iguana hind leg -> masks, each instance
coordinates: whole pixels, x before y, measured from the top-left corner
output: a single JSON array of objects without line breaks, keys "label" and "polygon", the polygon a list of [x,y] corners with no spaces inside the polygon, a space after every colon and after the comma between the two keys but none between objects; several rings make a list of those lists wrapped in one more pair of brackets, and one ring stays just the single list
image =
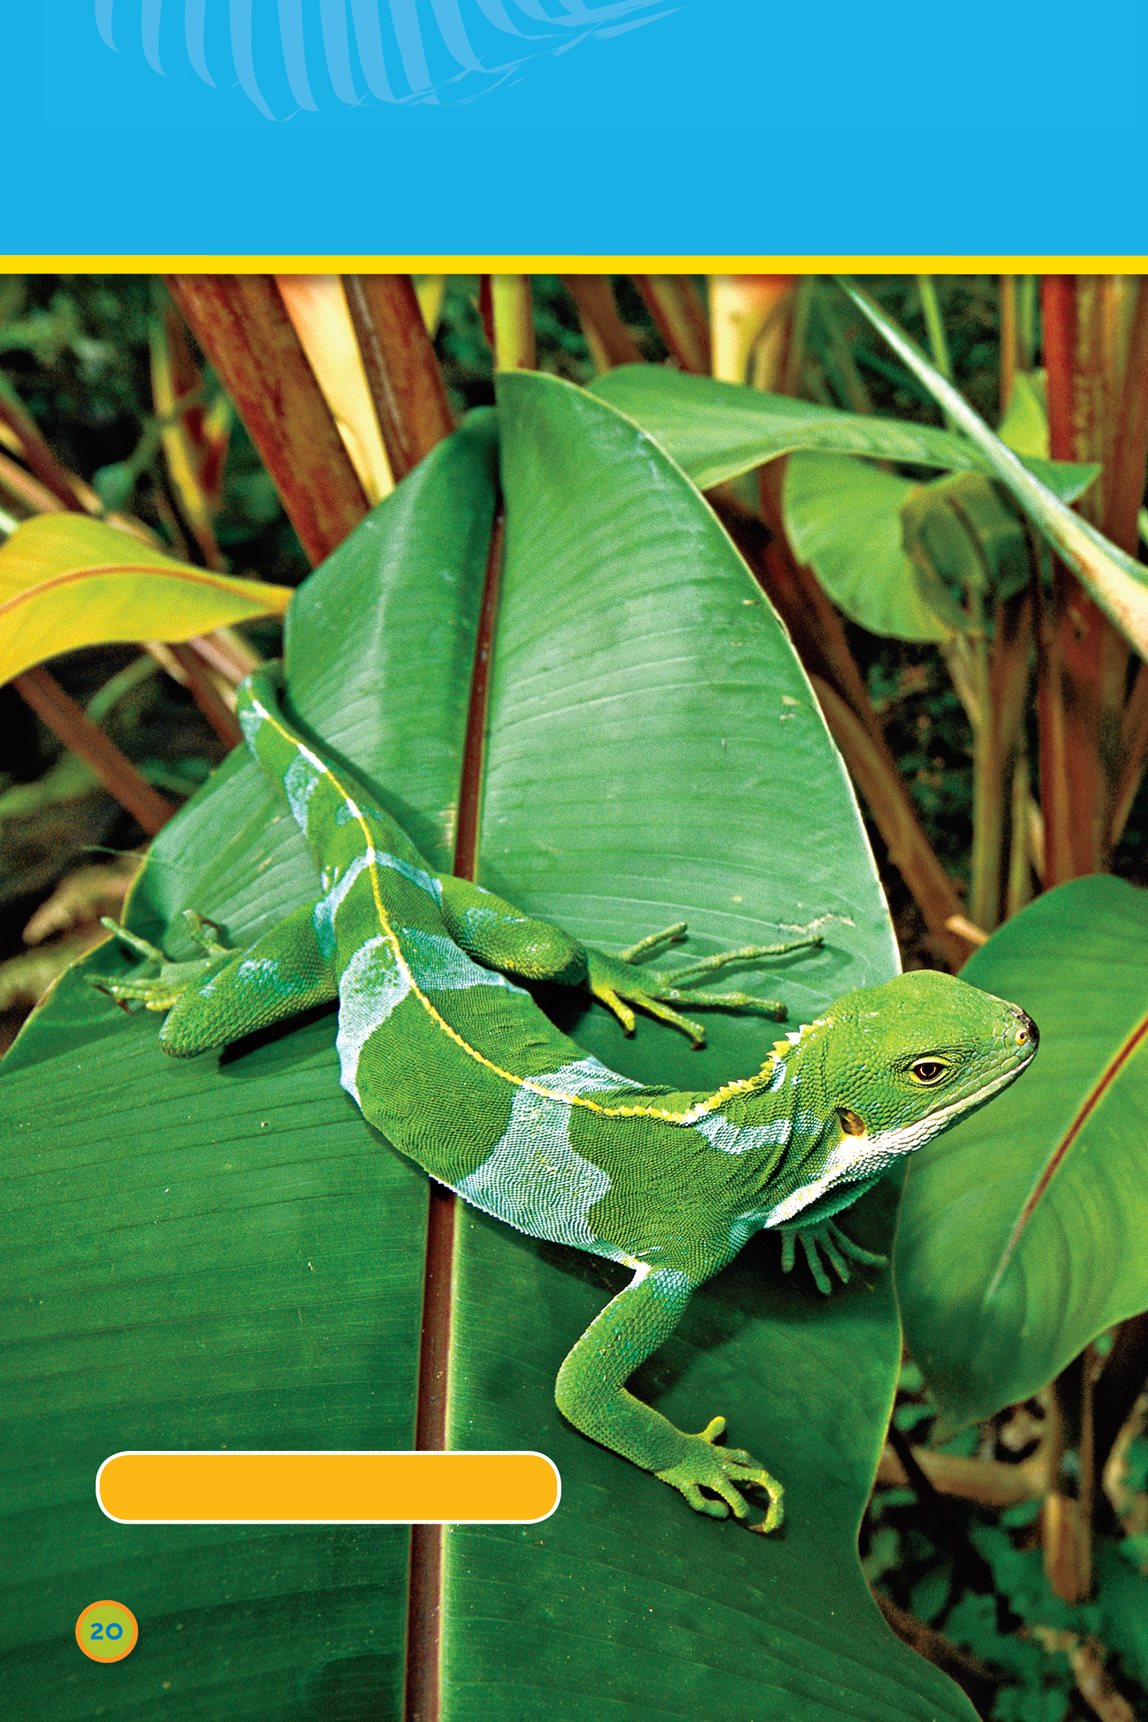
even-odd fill
[{"label": "iguana hind leg", "polygon": [[746,946],[716,954],[669,972],[639,966],[645,959],[686,937],[686,923],[680,922],[649,935],[615,956],[584,946],[555,924],[525,914],[492,892],[449,875],[441,875],[443,913],[451,936],[474,960],[488,967],[526,979],[584,986],[617,1017],[627,1034],[634,1032],[638,1010],[668,1023],[699,1047],[705,1044],[705,1027],[675,1007],[740,1011],[785,1020],[786,1005],[742,991],[694,992],[695,985],[729,964],[751,962],[821,945],[820,921],[795,930],[795,938],[766,945]]}]

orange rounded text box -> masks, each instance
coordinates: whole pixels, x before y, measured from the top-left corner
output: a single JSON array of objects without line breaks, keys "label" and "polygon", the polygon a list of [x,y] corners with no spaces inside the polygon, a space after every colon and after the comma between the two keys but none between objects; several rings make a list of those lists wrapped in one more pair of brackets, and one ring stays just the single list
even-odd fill
[{"label": "orange rounded text box", "polygon": [[96,1479],[97,1501],[107,1517],[122,1523],[532,1523],[547,1518],[557,1507],[561,1491],[559,1472],[550,1458],[532,1451],[156,1451],[122,1451],[103,1461]]}]

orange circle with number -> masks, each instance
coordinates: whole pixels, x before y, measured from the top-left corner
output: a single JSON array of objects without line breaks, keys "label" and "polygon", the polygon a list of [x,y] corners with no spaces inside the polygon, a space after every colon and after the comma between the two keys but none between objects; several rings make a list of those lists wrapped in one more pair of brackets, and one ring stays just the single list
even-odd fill
[{"label": "orange circle with number", "polygon": [[106,1599],[88,1604],[77,1618],[75,1629],[76,1640],[83,1654],[92,1660],[103,1663],[117,1662],[127,1657],[136,1646],[139,1633],[138,1623],[133,1612],[123,1604],[113,1600]]}]

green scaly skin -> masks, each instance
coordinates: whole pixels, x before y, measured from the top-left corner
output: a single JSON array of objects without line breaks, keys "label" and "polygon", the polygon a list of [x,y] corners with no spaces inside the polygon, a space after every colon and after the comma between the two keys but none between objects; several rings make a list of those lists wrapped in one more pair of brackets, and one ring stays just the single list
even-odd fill
[{"label": "green scaly skin", "polygon": [[883,1262],[848,1239],[833,1219],[898,1159],[1001,1090],[1025,1068],[1036,1050],[1037,1030],[1022,1010],[948,976],[922,971],[850,993],[771,1046],[759,1071],[711,1092],[650,1088],[613,1072],[558,1031],[510,976],[588,987],[632,1031],[636,1009],[664,1018],[700,1043],[702,1027],[674,1009],[680,1003],[784,1016],[783,1006],[743,993],[697,993],[694,988],[725,965],[821,942],[816,927],[788,945],[749,947],[661,975],[637,964],[684,933],[679,925],[611,958],[475,885],[431,870],[405,834],[362,788],[311,750],[282,715],[273,674],[262,669],[240,689],[239,712],[248,746],[270,779],[281,788],[320,869],[320,892],[244,953],[227,950],[201,916],[187,917],[205,955],[194,963],[168,963],[157,949],[111,925],[153,973],[99,984],[114,997],[166,1012],[159,1039],[166,1052],[184,1057],[215,1048],[325,1001],[339,1000],[337,1043],[343,1084],[372,1125],[435,1178],[478,1207],[530,1235],[597,1253],[630,1268],[633,1276],[574,1345],[557,1376],[556,1403],[577,1429],[679,1489],[694,1509],[717,1517],[749,1515],[748,1489],[769,1498],[761,1531],[782,1522],[782,1488],[750,1452],[717,1444],[723,1418],[690,1435],[626,1392],[626,1381],[674,1330],[693,1290],[725,1266],[756,1230],[779,1231],[787,1270],[799,1240],[819,1288],[830,1291],[825,1263],[847,1281],[850,1261]]}]

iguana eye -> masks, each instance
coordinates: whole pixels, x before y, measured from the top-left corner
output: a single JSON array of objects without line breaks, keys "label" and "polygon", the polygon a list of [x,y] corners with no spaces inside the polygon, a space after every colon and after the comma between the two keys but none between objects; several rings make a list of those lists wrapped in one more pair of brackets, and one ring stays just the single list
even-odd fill
[{"label": "iguana eye", "polygon": [[930,1085],[936,1083],[944,1075],[946,1068],[945,1064],[938,1060],[932,1059],[923,1059],[915,1062],[910,1068],[911,1073],[916,1080],[925,1085]]}]

